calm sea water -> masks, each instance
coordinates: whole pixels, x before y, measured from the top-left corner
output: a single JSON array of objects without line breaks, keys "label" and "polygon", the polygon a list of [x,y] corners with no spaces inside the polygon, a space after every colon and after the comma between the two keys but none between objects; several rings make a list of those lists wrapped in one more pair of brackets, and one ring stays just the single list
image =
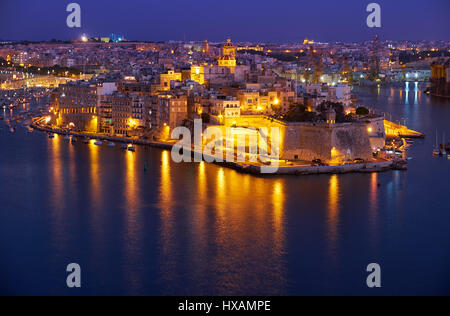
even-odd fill
[{"label": "calm sea water", "polygon": [[[408,88],[356,88],[355,92],[363,103],[392,114],[393,120],[406,120],[410,127],[428,134],[426,139],[415,142],[409,153],[412,158],[408,171],[371,174],[271,177],[256,177],[208,164],[174,164],[168,151],[139,147],[135,153],[80,143],[73,145],[59,137],[52,139],[39,132],[28,134],[23,128],[11,135],[0,121],[0,294],[121,295],[311,295],[450,294],[450,160],[432,157],[436,128],[450,136],[450,102],[431,98],[421,93],[412,82]],[[66,266],[74,261],[82,267],[82,288],[74,290],[66,288]],[[367,265],[374,262],[382,267],[382,288],[373,290],[366,287]]]}]

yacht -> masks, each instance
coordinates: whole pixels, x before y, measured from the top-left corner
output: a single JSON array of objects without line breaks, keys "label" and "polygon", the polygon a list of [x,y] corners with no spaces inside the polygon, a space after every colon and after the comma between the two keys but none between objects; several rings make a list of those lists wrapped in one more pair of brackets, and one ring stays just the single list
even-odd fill
[{"label": "yacht", "polygon": [[116,146],[114,142],[110,142],[106,145],[109,147],[111,147],[111,148]]},{"label": "yacht", "polygon": [[443,143],[440,147],[440,154],[444,156],[448,155],[447,154],[446,149],[445,136],[445,132],[443,135]]},{"label": "yacht", "polygon": [[103,142],[102,144],[102,141],[99,140],[95,142],[94,145],[98,146],[102,146]]},{"label": "yacht", "polygon": [[433,151],[433,155],[435,156],[439,156],[441,152],[438,144],[438,133],[436,130],[436,142],[435,147]]}]

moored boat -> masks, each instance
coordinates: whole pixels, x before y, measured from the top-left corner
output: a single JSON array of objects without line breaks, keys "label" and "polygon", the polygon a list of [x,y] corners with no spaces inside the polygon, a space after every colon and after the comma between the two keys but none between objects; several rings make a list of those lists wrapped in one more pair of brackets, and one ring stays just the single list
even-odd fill
[{"label": "moored boat", "polygon": [[443,142],[441,146],[440,147],[440,154],[444,156],[448,155],[447,154],[445,143],[445,132],[443,135]]},{"label": "moored boat", "polygon": [[435,148],[433,150],[433,155],[435,156],[439,156],[441,152],[438,144],[438,131],[436,131],[436,141]]}]

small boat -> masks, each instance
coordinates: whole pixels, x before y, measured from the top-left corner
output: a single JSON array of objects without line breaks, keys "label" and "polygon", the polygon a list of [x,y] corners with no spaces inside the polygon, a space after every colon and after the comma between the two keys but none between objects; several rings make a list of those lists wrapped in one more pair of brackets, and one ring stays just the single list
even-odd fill
[{"label": "small boat", "polygon": [[72,135],[71,142],[72,144],[77,142],[77,138],[73,136]]},{"label": "small boat", "polygon": [[102,146],[103,142],[102,144],[102,141],[98,141],[94,142],[94,145],[98,146]]},{"label": "small boat", "polygon": [[445,143],[445,132],[443,135],[443,143],[440,147],[440,153],[441,155],[446,156],[447,155]]},{"label": "small boat", "polygon": [[55,135],[53,134],[49,134],[48,138],[49,137],[51,139],[55,138]]},{"label": "small boat", "polygon": [[439,156],[441,152],[438,144],[438,133],[436,130],[436,144],[434,149],[433,150],[433,155],[435,156]]},{"label": "small boat", "polygon": [[131,145],[130,146],[129,145],[127,149],[129,150],[127,151],[135,152],[135,147]]},{"label": "small boat", "polygon": [[63,140],[66,141],[70,141],[70,136],[67,135],[63,137]]},{"label": "small boat", "polygon": [[128,146],[129,145],[124,144],[120,147],[124,150],[127,150]]},{"label": "small boat", "polygon": [[89,144],[90,141],[89,138],[84,138],[83,143],[85,144]]},{"label": "small boat", "polygon": [[107,145],[108,147],[112,147],[111,148],[116,146],[115,143],[111,142],[110,141]]}]

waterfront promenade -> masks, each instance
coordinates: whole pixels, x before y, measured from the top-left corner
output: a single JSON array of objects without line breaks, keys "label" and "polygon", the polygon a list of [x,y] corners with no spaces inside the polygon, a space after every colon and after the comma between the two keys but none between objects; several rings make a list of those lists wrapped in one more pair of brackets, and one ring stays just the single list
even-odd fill
[{"label": "waterfront promenade", "polygon": [[[322,166],[316,166],[303,162],[289,162],[280,160],[276,171],[267,175],[300,175],[323,174],[367,173],[376,172],[383,172],[395,169],[399,166],[397,161],[378,158],[374,158],[373,161],[361,163],[350,163]],[[37,123],[40,120],[34,120],[30,127],[43,132],[53,133],[97,140],[115,142],[126,144],[131,144],[154,147],[166,150],[171,150],[177,141],[152,141],[135,138],[129,138],[94,134],[90,133],[71,132],[53,127],[44,127]],[[239,172],[257,175],[263,175],[262,168],[267,166],[261,163],[243,162],[227,162],[213,162],[216,164],[224,166],[238,171]],[[203,160],[211,158],[207,160],[214,160],[214,157],[206,157],[204,153],[201,153],[191,150],[191,156],[201,156]]]}]

